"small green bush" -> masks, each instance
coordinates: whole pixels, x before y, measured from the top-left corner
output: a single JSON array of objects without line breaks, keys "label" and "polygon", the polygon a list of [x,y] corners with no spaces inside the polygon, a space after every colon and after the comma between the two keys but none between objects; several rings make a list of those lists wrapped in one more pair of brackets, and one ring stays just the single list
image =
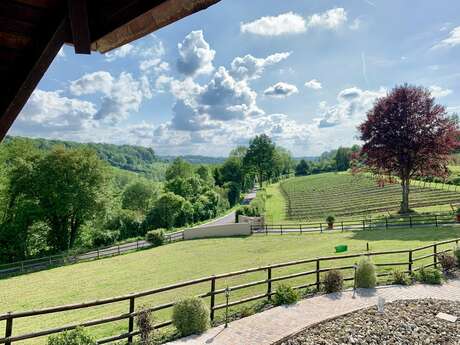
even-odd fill
[{"label": "small green bush", "polygon": [[201,299],[196,297],[192,298],[187,298],[180,301],[174,306],[172,320],[174,325],[178,330],[182,336],[186,336],[194,334],[201,334],[209,327],[209,314],[205,305]]},{"label": "small green bush", "polygon": [[332,293],[342,291],[343,287],[343,282],[344,282],[342,273],[338,270],[329,270],[324,276],[324,280],[323,284],[325,292],[328,293]]},{"label": "small green bush", "polygon": [[393,270],[391,278],[392,279],[391,282],[392,284],[401,285],[408,285],[410,284],[410,280],[406,273],[400,270]]},{"label": "small green bush", "polygon": [[415,277],[417,281],[428,284],[438,285],[442,284],[442,274],[440,270],[433,268],[429,268],[421,267],[419,271],[415,273]]},{"label": "small green bush", "polygon": [[457,263],[460,267],[460,247],[456,247],[453,252],[455,257],[457,258]]},{"label": "small green bush", "polygon": [[73,330],[60,333],[56,335],[52,335],[48,337],[47,342],[48,345],[96,345],[96,341],[82,328],[80,327]]},{"label": "small green bush", "polygon": [[445,253],[437,255],[438,261],[440,264],[444,273],[448,273],[455,269],[457,267],[458,261],[457,263],[457,258],[456,256]]},{"label": "small green bush", "polygon": [[141,308],[138,312],[138,314],[136,319],[136,323],[138,327],[140,334],[140,345],[150,345],[153,341],[153,331],[154,331],[152,314],[150,310],[146,308]]},{"label": "small green bush", "polygon": [[326,217],[326,222],[329,224],[331,224],[335,222],[335,217],[332,215],[330,215]]},{"label": "small green bush", "polygon": [[276,306],[282,305],[293,304],[297,302],[300,298],[300,296],[299,292],[295,290],[291,287],[287,285],[283,284],[280,284],[277,288],[274,295],[273,300],[273,301]]},{"label": "small green bush", "polygon": [[156,230],[152,230],[147,232],[146,235],[146,241],[150,243],[155,247],[163,245],[165,241],[165,237],[164,232],[162,229],[158,229]]},{"label": "small green bush", "polygon": [[374,264],[368,259],[362,259],[359,263],[356,272],[356,286],[359,288],[374,288],[377,283],[376,268]]}]

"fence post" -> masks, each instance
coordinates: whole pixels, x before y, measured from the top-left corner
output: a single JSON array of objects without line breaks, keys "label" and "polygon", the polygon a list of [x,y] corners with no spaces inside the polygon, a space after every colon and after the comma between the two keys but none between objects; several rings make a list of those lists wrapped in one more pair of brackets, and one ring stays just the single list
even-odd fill
[{"label": "fence post", "polygon": [[268,234],[268,226],[269,225],[265,224],[265,230],[267,236]]},{"label": "fence post", "polygon": [[281,236],[282,234],[283,236],[283,225],[280,225]]},{"label": "fence post", "polygon": [[215,295],[216,283],[216,279],[214,275],[211,280],[211,288],[210,295],[211,293],[210,304],[210,317],[211,321],[213,321],[215,312],[214,310],[215,302]]},{"label": "fence post", "polygon": [[344,225],[342,220],[341,222],[341,227],[342,233],[344,230]]},{"label": "fence post", "polygon": [[385,217],[385,227],[387,231],[388,228],[388,217]]},{"label": "fence post", "polygon": [[412,227],[412,216],[409,216],[410,226],[411,229]]},{"label": "fence post", "polygon": [[134,330],[134,316],[132,315],[135,311],[135,298],[133,297],[132,296],[129,300],[129,312],[130,314],[128,328],[128,333],[130,334],[128,338],[128,344],[132,344],[133,337],[131,334]]},{"label": "fence post", "polygon": [[434,254],[433,259],[435,269],[437,266],[437,244],[434,244],[433,247]]},{"label": "fence post", "polygon": [[[139,248],[139,240],[137,240],[136,243],[136,250],[140,249]],[[171,237],[170,235],[170,239],[171,241]]]},{"label": "fence post", "polygon": [[365,220],[362,221],[363,226],[363,230],[365,230]]},{"label": "fence post", "polygon": [[120,255],[120,245],[118,245],[118,255]]},{"label": "fence post", "polygon": [[438,226],[438,222],[437,215],[435,215],[435,222],[437,228]]},{"label": "fence post", "polygon": [[299,225],[300,229],[300,234],[302,234],[302,224]]},{"label": "fence post", "polygon": [[98,249],[97,247],[97,259],[101,258],[100,257],[99,247]]},{"label": "fence post", "polygon": [[322,223],[320,223],[320,232],[322,233],[323,232]]},{"label": "fence post", "polygon": [[[6,338],[5,345],[11,345],[11,341],[7,339],[12,336],[13,322],[13,318],[10,316],[9,316],[8,316],[6,320],[5,337]],[[11,312],[8,312],[9,315],[11,314]]]},{"label": "fence post", "polygon": [[271,301],[272,283],[271,281],[272,277],[272,269],[270,265],[267,270],[267,292],[268,300]]},{"label": "fence post", "polygon": [[410,274],[412,274],[413,258],[413,251],[411,250],[409,250],[409,256],[408,269]]},{"label": "fence post", "polygon": [[320,290],[320,260],[321,259],[317,258],[316,263],[316,286],[318,293]]}]

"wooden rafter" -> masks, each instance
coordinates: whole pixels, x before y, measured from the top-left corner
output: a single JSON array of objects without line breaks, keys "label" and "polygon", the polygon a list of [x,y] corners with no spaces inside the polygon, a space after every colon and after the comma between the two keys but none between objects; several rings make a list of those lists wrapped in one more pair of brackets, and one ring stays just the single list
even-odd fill
[{"label": "wooden rafter", "polygon": [[73,41],[74,45],[75,53],[80,54],[91,54],[91,44],[87,4],[87,0],[68,0],[68,9]]}]

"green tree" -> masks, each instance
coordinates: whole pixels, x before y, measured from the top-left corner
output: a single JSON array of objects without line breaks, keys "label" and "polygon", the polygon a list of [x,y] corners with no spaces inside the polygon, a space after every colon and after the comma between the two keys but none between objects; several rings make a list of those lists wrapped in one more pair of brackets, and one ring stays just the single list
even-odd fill
[{"label": "green tree", "polygon": [[130,210],[137,211],[146,212],[149,208],[157,195],[158,191],[152,183],[148,183],[143,181],[137,181],[127,186],[122,195],[122,208]]},{"label": "green tree", "polygon": [[350,167],[351,149],[342,147],[340,147],[337,151],[335,157],[336,167],[337,171],[345,171],[349,169]]},{"label": "green tree", "polygon": [[272,174],[275,164],[275,146],[272,142],[270,138],[265,133],[256,137],[250,141],[250,144],[246,154],[243,160],[244,167],[249,171],[253,171],[257,176],[261,187],[263,186],[263,182]]},{"label": "green tree", "polygon": [[169,229],[173,228],[176,224],[178,217],[181,215],[182,209],[186,201],[183,197],[170,192],[167,192],[161,196],[155,203],[154,206],[147,215],[144,224],[145,228],[165,228]]},{"label": "green tree", "polygon": [[194,172],[194,169],[192,165],[183,159],[179,157],[178,156],[171,164],[166,171],[165,178],[166,176],[166,180],[170,180],[175,178],[178,177],[187,178],[193,176]]},{"label": "green tree", "polygon": [[311,168],[308,162],[304,159],[302,159],[297,165],[295,169],[295,175],[298,176],[305,176],[310,174],[311,172]]},{"label": "green tree", "polygon": [[214,178],[211,169],[210,170],[207,166],[201,165],[200,165],[198,169],[197,168],[196,173],[202,181],[211,186],[214,185]]}]

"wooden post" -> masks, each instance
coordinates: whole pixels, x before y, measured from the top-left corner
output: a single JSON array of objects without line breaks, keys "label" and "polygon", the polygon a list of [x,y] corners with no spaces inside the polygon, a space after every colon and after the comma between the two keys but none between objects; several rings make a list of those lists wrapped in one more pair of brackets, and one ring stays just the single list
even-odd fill
[{"label": "wooden post", "polygon": [[435,269],[437,266],[437,244],[434,244],[433,247],[434,254],[433,259]]},{"label": "wooden post", "polygon": [[[130,314],[128,328],[128,332],[130,335],[134,330],[134,316],[132,315],[135,311],[135,298],[133,297],[132,296],[129,300],[129,312]],[[128,338],[128,344],[132,344],[133,336],[131,335]]]},{"label": "wooden post", "polygon": [[365,230],[365,220],[363,220],[362,223],[363,226],[363,230]]},{"label": "wooden post", "polygon": [[412,222],[412,216],[409,216],[410,226],[411,229],[413,225]]},{"label": "wooden post", "polygon": [[267,236],[268,234],[268,226],[269,225],[265,224],[265,230]]},{"label": "wooden post", "polygon": [[437,228],[438,226],[438,222],[437,215],[435,215],[435,222]]},{"label": "wooden post", "polygon": [[320,232],[322,233],[323,232],[322,223],[320,223]]},{"label": "wooden post", "polygon": [[283,227],[281,224],[280,227],[281,235],[283,235]]},{"label": "wooden post", "polygon": [[[12,336],[13,323],[13,319],[12,317],[8,317],[6,320],[5,337],[6,338],[5,345],[11,345],[11,341],[7,339]],[[11,314],[11,312],[7,313],[10,314]]]},{"label": "wooden post", "polygon": [[215,316],[214,305],[215,307],[215,293],[214,295],[216,288],[216,279],[214,275],[211,280],[211,289],[210,294],[211,292],[210,301],[210,317],[211,321],[213,321]]},{"label": "wooden post", "polygon": [[317,292],[321,291],[320,290],[320,260],[319,257],[316,261],[316,284]]},{"label": "wooden post", "polygon": [[409,252],[408,265],[408,269],[410,274],[412,274],[413,258],[413,252],[411,249]]},{"label": "wooden post", "polygon": [[342,233],[344,230],[344,226],[343,221],[341,221],[341,225]]},{"label": "wooden post", "polygon": [[267,290],[268,300],[271,301],[272,283],[271,281],[272,277],[272,269],[270,265],[267,270]]},{"label": "wooden post", "polygon": [[388,229],[388,217],[385,217],[385,228]]},{"label": "wooden post", "polygon": [[366,245],[366,251],[369,252],[370,248],[369,246],[369,242],[367,242]]}]

